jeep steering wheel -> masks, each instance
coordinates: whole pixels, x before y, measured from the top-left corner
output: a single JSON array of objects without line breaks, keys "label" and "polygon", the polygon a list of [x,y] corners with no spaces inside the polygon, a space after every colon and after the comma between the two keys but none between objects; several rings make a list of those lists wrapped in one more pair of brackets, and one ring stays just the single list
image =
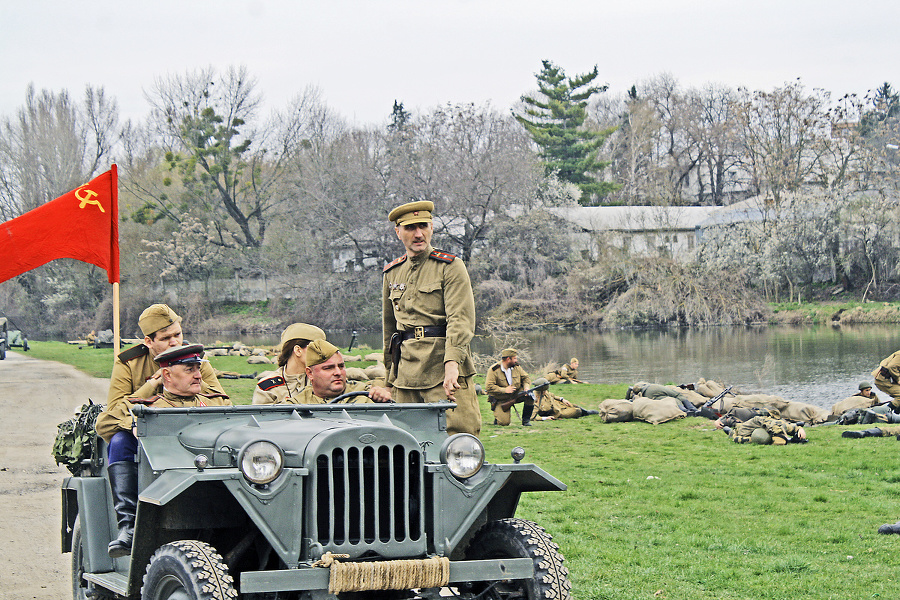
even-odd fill
[{"label": "jeep steering wheel", "polygon": [[328,401],[329,404],[333,403],[337,403],[342,400],[349,398],[360,396],[368,396],[369,392],[367,391],[355,391],[353,392],[349,392],[338,396]]}]

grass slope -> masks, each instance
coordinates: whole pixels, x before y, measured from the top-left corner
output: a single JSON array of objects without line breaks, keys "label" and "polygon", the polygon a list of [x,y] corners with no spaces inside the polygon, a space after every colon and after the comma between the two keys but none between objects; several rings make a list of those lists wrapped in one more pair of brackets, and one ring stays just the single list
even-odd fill
[{"label": "grass slope", "polygon": [[[527,450],[525,461],[535,463],[568,485],[568,491],[523,494],[517,516],[538,522],[553,536],[566,558],[577,599],[629,600],[648,599],[822,600],[896,597],[896,554],[900,549],[900,536],[877,535],[878,524],[900,520],[900,467],[890,456],[900,448],[894,438],[843,439],[841,426],[809,427],[809,443],[779,447],[734,444],[708,420],[692,418],[655,426],[640,422],[605,424],[596,416],[573,420],[534,423],[532,427],[491,425],[493,419],[482,395],[483,439],[490,462],[508,462],[510,449],[520,445]],[[111,361],[112,351],[65,348],[35,342],[31,356],[70,363],[92,374],[103,371],[102,361]],[[584,407],[595,408],[606,397],[623,397],[626,385],[554,385],[551,390]],[[215,368],[249,373],[256,368],[239,357],[213,357]],[[223,380],[230,395],[248,400],[254,380]]]}]

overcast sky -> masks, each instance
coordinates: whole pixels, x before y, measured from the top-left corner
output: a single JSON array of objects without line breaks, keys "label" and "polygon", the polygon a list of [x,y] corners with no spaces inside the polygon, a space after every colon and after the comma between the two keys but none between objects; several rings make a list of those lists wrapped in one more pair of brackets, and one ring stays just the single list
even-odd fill
[{"label": "overcast sky", "polygon": [[149,111],[143,92],[151,87],[155,78],[208,66],[245,65],[256,78],[269,108],[282,108],[307,85],[318,86],[327,105],[356,125],[382,124],[397,99],[410,111],[452,102],[489,103],[505,111],[524,93],[533,90],[542,59],[550,59],[574,76],[599,66],[598,83],[609,83],[611,93],[621,94],[633,84],[666,72],[686,87],[715,83],[769,90],[799,77],[807,88],[822,87],[837,97],[849,92],[862,94],[886,81],[900,88],[900,2],[893,0],[836,1],[756,0],[751,2],[723,0],[443,0],[144,0],[0,0],[0,117],[11,117],[23,103],[27,85],[79,95],[87,83],[103,87],[118,100],[123,118],[143,119]]}]

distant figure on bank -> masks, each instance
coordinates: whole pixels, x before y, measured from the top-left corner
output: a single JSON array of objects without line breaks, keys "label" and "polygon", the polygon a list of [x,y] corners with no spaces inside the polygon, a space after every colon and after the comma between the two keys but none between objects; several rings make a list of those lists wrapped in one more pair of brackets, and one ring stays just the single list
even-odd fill
[{"label": "distant figure on bank", "polygon": [[831,408],[831,413],[828,420],[835,420],[848,411],[855,409],[863,410],[872,407],[879,403],[879,399],[874,392],[870,383],[866,382],[860,382],[858,386],[859,391],[855,394],[836,403]]},{"label": "distant figure on bank", "polygon": [[560,383],[564,384],[579,383],[586,383],[578,379],[578,371],[579,361],[576,357],[572,357],[569,363],[562,365],[560,368],[545,374],[544,378],[551,384],[555,384]]},{"label": "distant figure on bank", "polygon": [[485,377],[485,388],[494,416],[494,425],[508,426],[511,422],[511,410],[513,405],[517,403],[523,403],[522,414],[522,426],[529,426],[534,406],[534,398],[531,393],[524,393],[530,387],[530,377],[519,364],[517,350],[513,348],[507,348],[502,351],[500,361],[490,367]]},{"label": "distant figure on bank", "polygon": [[721,429],[736,443],[751,443],[765,445],[769,444],[776,445],[805,442],[807,438],[805,430],[800,424],[770,416],[755,416],[745,421],[739,421],[735,418],[723,418]]}]

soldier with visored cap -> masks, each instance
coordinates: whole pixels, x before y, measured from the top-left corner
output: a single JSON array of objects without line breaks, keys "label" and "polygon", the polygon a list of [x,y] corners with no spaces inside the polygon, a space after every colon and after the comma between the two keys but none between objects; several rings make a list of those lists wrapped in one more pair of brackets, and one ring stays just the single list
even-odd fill
[{"label": "soldier with visored cap", "polygon": [[[154,360],[157,355],[171,348],[183,346],[182,318],[166,304],[153,304],[141,313],[138,324],[144,336],[143,342],[120,353],[115,359],[111,374],[106,410],[110,410],[119,401],[134,396],[148,398],[158,393],[162,384],[161,370]],[[224,393],[216,376],[214,370],[207,361],[201,364],[202,386],[203,393]]]},{"label": "soldier with visored cap", "polygon": [[404,255],[386,265],[383,271],[382,308],[385,364],[390,365],[387,382],[395,402],[419,402],[432,403],[449,400],[458,406],[446,413],[448,434],[464,432],[478,435],[482,427],[473,380],[475,370],[469,345],[475,332],[475,314],[474,297],[468,272],[460,257],[432,248],[434,203],[428,201],[418,201],[404,204],[392,210],[387,217],[395,224],[395,232],[407,251]]},{"label": "soldier with visored cap", "polygon": [[252,398],[252,404],[276,404],[288,402],[290,398],[297,396],[308,384],[306,373],[306,357],[308,345],[313,341],[326,338],[324,331],[318,327],[304,323],[293,323],[283,330],[278,348],[277,370],[261,373]]},{"label": "soldier with visored cap", "polygon": [[154,358],[159,367],[163,384],[161,393],[147,398],[134,396],[120,401],[114,406],[109,406],[97,416],[96,431],[108,444],[108,474],[119,530],[117,537],[110,542],[107,553],[113,558],[125,556],[131,553],[138,492],[138,471],[135,455],[137,451],[137,441],[131,409],[137,403],[159,408],[232,405],[230,399],[223,393],[201,393],[202,383],[201,366],[204,362],[202,344],[176,346],[158,354]]}]

